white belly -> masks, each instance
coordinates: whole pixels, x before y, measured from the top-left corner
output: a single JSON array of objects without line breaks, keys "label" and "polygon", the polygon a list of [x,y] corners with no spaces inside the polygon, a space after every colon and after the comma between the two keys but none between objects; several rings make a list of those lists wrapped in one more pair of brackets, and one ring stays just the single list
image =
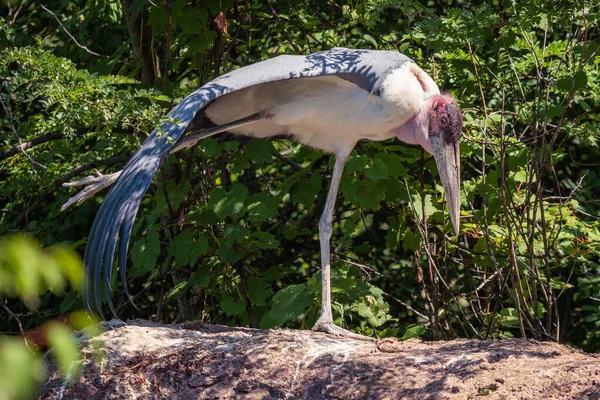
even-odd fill
[{"label": "white belly", "polygon": [[231,132],[255,137],[266,138],[283,134],[292,136],[301,143],[332,153],[342,149],[352,148],[360,139],[383,140],[394,137],[393,130],[402,125],[410,118],[397,107],[345,80],[333,77],[302,78],[264,84],[230,93],[217,99],[206,108],[206,115],[214,124],[221,125],[267,109],[272,117],[231,131]]}]

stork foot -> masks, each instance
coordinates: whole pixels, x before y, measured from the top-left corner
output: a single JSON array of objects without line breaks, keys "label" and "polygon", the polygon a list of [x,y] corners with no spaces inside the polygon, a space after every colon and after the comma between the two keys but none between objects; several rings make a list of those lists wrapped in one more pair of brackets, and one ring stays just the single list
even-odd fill
[{"label": "stork foot", "polygon": [[331,321],[322,321],[318,320],[313,327],[311,331],[322,332],[327,333],[332,335],[337,336],[345,337],[358,340],[369,341],[375,341],[376,339],[374,338],[358,334],[351,332],[336,325]]}]

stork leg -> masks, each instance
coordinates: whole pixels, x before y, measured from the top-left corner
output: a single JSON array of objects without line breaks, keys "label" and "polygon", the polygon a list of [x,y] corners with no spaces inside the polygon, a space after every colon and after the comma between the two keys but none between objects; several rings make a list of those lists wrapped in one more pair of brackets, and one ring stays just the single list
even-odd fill
[{"label": "stork leg", "polygon": [[336,199],[342,174],[349,155],[350,151],[337,154],[329,190],[324,209],[319,224],[319,234],[321,254],[322,296],[321,313],[320,317],[312,328],[313,331],[319,331],[324,332],[338,336],[342,336],[356,339],[373,341],[373,338],[354,333],[335,325],[333,319],[331,301],[331,290],[330,286],[331,274],[331,265],[330,242],[332,235],[332,225]]},{"label": "stork leg", "polygon": [[[226,124],[191,132],[186,136],[181,138],[168,153],[171,154],[193,146],[201,140],[208,137],[224,132],[228,130],[248,125],[260,120],[270,118],[268,111],[264,110],[259,112]],[[71,198],[61,207],[60,211],[64,211],[73,204],[79,205],[95,195],[96,193],[113,184],[117,181],[122,171],[119,171],[109,175],[104,175],[97,171],[97,176],[91,176],[72,182],[63,183],[64,187],[87,186]]]},{"label": "stork leg", "polygon": [[169,153],[172,154],[186,148],[192,147],[202,139],[233,129],[248,125],[260,120],[267,119],[268,117],[266,111],[261,111],[256,113],[229,123],[219,125],[209,128],[202,129],[180,139],[170,151]]}]

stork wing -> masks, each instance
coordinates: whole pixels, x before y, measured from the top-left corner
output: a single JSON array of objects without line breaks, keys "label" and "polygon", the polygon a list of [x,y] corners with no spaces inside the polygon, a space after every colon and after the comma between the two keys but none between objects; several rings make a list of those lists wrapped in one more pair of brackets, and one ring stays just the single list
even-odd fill
[{"label": "stork wing", "polygon": [[116,315],[111,298],[110,282],[117,243],[119,243],[119,270],[125,293],[129,296],[126,280],[126,265],[128,245],[136,214],[142,198],[159,166],[161,160],[179,140],[197,113],[218,97],[242,89],[269,82],[300,78],[334,75],[351,82],[372,93],[378,94],[381,83],[388,72],[412,60],[399,53],[384,51],[356,50],[336,48],[306,56],[281,56],[244,67],[226,74],[206,84],[187,97],[168,114],[176,123],[164,123],[160,130],[154,130],[126,165],[119,179],[111,189],[100,208],[89,235],[84,258],[86,277],[83,290],[84,305],[90,313],[97,312],[103,317],[101,309],[101,296],[105,297],[112,312]]}]

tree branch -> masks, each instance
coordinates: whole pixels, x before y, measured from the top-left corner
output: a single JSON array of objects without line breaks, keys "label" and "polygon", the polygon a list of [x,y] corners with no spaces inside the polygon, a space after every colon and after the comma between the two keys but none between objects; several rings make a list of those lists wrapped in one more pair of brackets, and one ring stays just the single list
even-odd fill
[{"label": "tree branch", "polygon": [[303,54],[303,53],[293,39],[291,35],[281,20],[280,16],[277,12],[273,7],[269,0],[263,0],[266,5],[270,8],[272,14],[280,26],[283,32],[291,45],[298,54]]},{"label": "tree branch", "polygon": [[[140,62],[141,66],[140,71],[140,80],[146,84],[152,85],[156,76],[154,66],[154,58],[152,46],[152,34],[150,26],[146,24],[146,18],[144,18],[144,8],[134,15],[133,0],[121,0],[121,4],[123,9],[123,14],[127,28],[129,40],[131,44],[133,55],[136,61]],[[151,2],[152,6],[158,7]]]},{"label": "tree branch", "polygon": [[162,88],[163,94],[167,94],[167,84],[169,75],[170,61],[171,57],[172,35],[172,0],[166,0],[167,24],[165,51],[165,62],[163,80],[162,84]]},{"label": "tree branch", "polygon": [[29,154],[25,152],[25,151],[22,147],[23,143],[13,123],[11,115],[8,109],[5,105],[0,95],[0,103],[6,115],[12,130],[12,132],[16,139],[18,143],[17,150],[23,153],[27,157],[31,164],[34,173],[39,180],[41,179],[38,174],[35,168],[36,165],[44,169],[47,169],[47,167],[33,160]]},{"label": "tree branch", "polygon": [[69,180],[85,171],[91,170],[100,166],[108,166],[116,164],[127,161],[131,157],[131,153],[125,153],[120,155],[105,159],[91,162],[75,168],[68,174],[60,178],[56,181],[56,185],[61,186],[69,187],[76,186],[74,182],[70,183],[65,183]]},{"label": "tree branch", "polygon": [[17,315],[11,310],[8,308],[6,300],[1,297],[0,298],[0,305],[7,313],[10,317],[14,318],[17,323],[20,333],[24,340],[25,344],[29,350],[32,350],[30,346],[24,331],[23,328],[21,321]]},{"label": "tree branch", "polygon": [[64,26],[58,17],[53,12],[46,8],[43,4],[39,3],[41,8],[52,15],[64,31],[72,40],[78,47],[84,50],[90,54],[94,55],[99,57],[108,58],[108,57],[94,52],[88,49],[87,47],[80,44],[78,42],[73,35],[70,34],[70,33]]},{"label": "tree branch", "polygon": [[15,155],[21,152],[31,148],[37,145],[51,141],[58,140],[63,138],[63,134],[60,132],[52,132],[47,134],[37,137],[29,141],[20,143],[20,144],[9,149],[5,150],[0,153],[0,162]]},{"label": "tree branch", "polygon": [[[80,205],[100,191],[110,186],[116,182],[123,170],[108,175],[104,175],[98,171],[95,172],[95,176],[91,175],[74,182],[66,182],[66,181],[84,170],[88,170],[100,165],[108,165],[127,160],[130,155],[121,155],[112,158],[85,165],[76,169],[61,179],[63,187],[73,187],[87,185],[81,191],[71,198],[60,208],[62,212],[74,204]],[[181,139],[178,143],[169,153],[172,154],[189,147],[193,147],[200,140],[206,136],[202,130],[189,132],[189,135]],[[276,158],[286,163],[296,170],[300,171],[304,168],[276,151],[271,154]]]},{"label": "tree branch", "polygon": [[[65,135],[61,132],[51,132],[32,139],[26,142],[20,142],[20,137],[16,136],[20,144],[4,151],[0,152],[0,161],[2,161],[24,151],[36,146],[50,141],[54,141],[64,139]],[[75,134],[79,136],[80,135],[92,132],[94,128],[92,127],[82,127],[77,129]],[[127,130],[112,130],[112,133],[125,134],[130,134],[134,133],[133,129],[129,129]]]}]

